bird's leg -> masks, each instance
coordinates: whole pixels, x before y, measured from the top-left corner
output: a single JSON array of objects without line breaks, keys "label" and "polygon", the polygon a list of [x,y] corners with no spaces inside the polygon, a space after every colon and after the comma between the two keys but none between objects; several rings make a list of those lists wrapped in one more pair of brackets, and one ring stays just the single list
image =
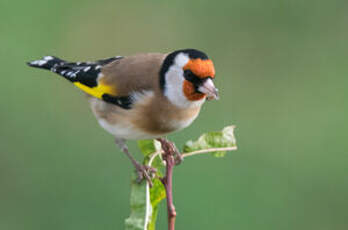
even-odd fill
[{"label": "bird's leg", "polygon": [[176,147],[174,143],[169,141],[165,138],[157,138],[157,142],[158,140],[161,144],[162,148],[164,151],[165,152],[169,152],[174,153],[175,157],[175,163],[176,165],[180,164],[183,160],[183,158],[179,151]]},{"label": "bird's leg", "polygon": [[151,187],[153,186],[151,177],[156,171],[156,169],[152,168],[152,167],[141,164],[138,162],[136,160],[131,154],[128,149],[126,142],[124,139],[120,139],[116,138],[115,141],[115,142],[120,148],[128,157],[131,161],[135,168],[137,173],[137,183],[139,183],[144,179],[146,179]]}]

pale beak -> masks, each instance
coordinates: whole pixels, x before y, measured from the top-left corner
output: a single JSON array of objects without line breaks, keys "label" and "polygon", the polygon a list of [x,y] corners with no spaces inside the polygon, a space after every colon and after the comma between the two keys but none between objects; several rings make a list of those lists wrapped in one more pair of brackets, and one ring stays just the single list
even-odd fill
[{"label": "pale beak", "polygon": [[218,100],[219,98],[218,94],[218,90],[215,86],[212,80],[213,79],[208,78],[207,81],[206,79],[202,85],[198,87],[198,90],[202,93],[206,94],[207,96],[207,100],[211,100],[215,99]]}]

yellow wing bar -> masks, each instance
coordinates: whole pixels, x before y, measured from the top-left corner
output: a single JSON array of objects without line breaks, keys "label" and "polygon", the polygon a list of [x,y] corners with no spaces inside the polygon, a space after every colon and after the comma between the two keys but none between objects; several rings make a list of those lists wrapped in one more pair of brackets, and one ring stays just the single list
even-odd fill
[{"label": "yellow wing bar", "polygon": [[113,87],[111,87],[102,83],[100,83],[96,86],[94,87],[90,87],[83,84],[79,82],[73,82],[73,84],[82,90],[86,93],[97,98],[102,99],[102,96],[103,94],[116,95],[116,93]]}]

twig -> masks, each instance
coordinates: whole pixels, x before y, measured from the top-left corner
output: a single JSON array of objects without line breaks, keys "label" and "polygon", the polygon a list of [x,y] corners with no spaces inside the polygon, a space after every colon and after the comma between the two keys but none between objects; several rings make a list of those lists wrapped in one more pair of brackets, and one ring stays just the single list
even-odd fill
[{"label": "twig", "polygon": [[[210,153],[215,152],[228,151],[232,151],[237,150],[237,146],[233,146],[231,147],[226,147],[216,148],[212,148],[201,150],[194,151],[186,153],[181,154],[181,155],[183,158],[196,155]],[[148,166],[151,166],[154,159],[161,154],[165,153],[164,152],[163,150],[160,150],[156,152],[152,153],[148,162]]]},{"label": "twig", "polygon": [[173,171],[175,164],[175,160],[174,155],[176,154],[177,150],[174,145],[174,144],[162,138],[156,139],[161,142],[161,144],[164,154],[163,153],[163,158],[166,163],[166,172],[165,176],[161,179],[161,181],[165,188],[166,192],[167,205],[168,221],[168,230],[175,230],[175,225],[176,213],[175,208],[173,203],[172,184]]},{"label": "twig", "polygon": [[168,222],[168,230],[174,230],[175,228],[176,211],[173,203],[172,184],[173,171],[175,164],[175,160],[173,156],[169,154],[166,158],[166,173],[165,177],[161,179],[166,191],[167,204]]},{"label": "twig", "polygon": [[182,154],[182,156],[183,158],[195,155],[201,154],[214,152],[229,151],[237,150],[237,146],[233,146],[231,147],[226,147],[216,148],[212,148],[200,150],[195,151]]}]

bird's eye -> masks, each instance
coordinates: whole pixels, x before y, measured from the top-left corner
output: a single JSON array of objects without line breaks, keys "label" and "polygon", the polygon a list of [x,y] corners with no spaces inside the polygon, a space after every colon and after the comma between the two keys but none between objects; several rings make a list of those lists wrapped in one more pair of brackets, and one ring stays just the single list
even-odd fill
[{"label": "bird's eye", "polygon": [[184,71],[184,76],[186,80],[190,81],[190,82],[194,80],[195,76],[192,72],[193,71],[187,70]]},{"label": "bird's eye", "polygon": [[200,85],[202,83],[202,79],[198,77],[190,70],[185,70],[184,73],[184,78],[188,81],[194,84],[195,85]]}]

